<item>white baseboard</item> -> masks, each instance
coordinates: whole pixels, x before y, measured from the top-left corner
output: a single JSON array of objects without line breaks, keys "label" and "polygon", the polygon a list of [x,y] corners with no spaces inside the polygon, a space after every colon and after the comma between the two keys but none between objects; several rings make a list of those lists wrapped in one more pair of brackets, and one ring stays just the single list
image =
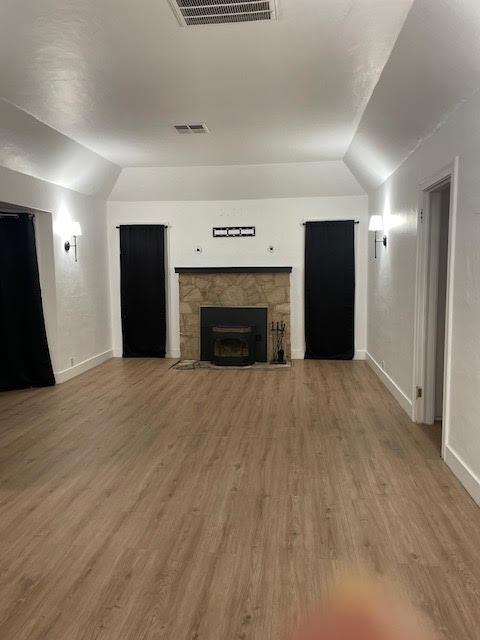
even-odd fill
[{"label": "white baseboard", "polygon": [[445,453],[444,460],[451,470],[461,483],[477,504],[480,506],[480,480],[477,475],[473,472],[457,453],[453,450],[451,446],[447,444],[445,447]]},{"label": "white baseboard", "polygon": [[[303,360],[304,358],[304,350],[298,349],[292,349],[291,356],[292,360]],[[355,352],[354,359],[357,360],[365,360],[366,358],[366,351],[364,350],[356,350]]]},{"label": "white baseboard", "polygon": [[[179,350],[173,350],[169,352],[167,352],[165,357],[168,359],[168,358],[177,359],[181,357],[180,352]],[[114,358],[121,358],[123,357],[123,353],[122,349],[114,349],[112,353]]]},{"label": "white baseboard", "polygon": [[[292,349],[292,354],[291,356],[292,360],[304,360],[304,350],[298,349]],[[356,350],[354,358],[356,360],[366,360],[366,350]],[[180,350],[173,350],[166,353],[166,358],[181,358]],[[122,349],[114,349],[112,353],[113,353],[113,357],[122,357]]]},{"label": "white baseboard", "polygon": [[97,355],[67,369],[54,372],[55,378],[57,384],[63,383],[85,372],[86,371],[99,365],[113,357],[113,350],[109,350]]},{"label": "white baseboard", "polygon": [[384,371],[373,357],[366,351],[366,361],[387,388],[407,414],[410,419],[412,419],[412,412],[413,408],[412,401],[408,397],[388,374]]}]

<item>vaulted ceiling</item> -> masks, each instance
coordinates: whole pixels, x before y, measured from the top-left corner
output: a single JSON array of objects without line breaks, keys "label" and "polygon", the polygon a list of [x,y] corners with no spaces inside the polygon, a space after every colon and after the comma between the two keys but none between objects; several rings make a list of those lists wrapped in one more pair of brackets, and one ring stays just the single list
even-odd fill
[{"label": "vaulted ceiling", "polygon": [[480,0],[415,0],[393,50],[364,113],[345,159],[348,166],[367,191],[378,186],[430,135],[443,123],[456,106],[480,89]]},{"label": "vaulted ceiling", "polygon": [[[342,158],[351,141],[360,118],[399,33],[412,0],[278,0],[278,20],[190,27],[181,27],[167,0],[2,0],[0,51],[0,95],[37,119],[120,166],[157,166],[300,162]],[[205,135],[178,135],[172,124],[205,122],[212,133]]]},{"label": "vaulted ceiling", "polygon": [[[343,159],[365,189],[380,184],[459,102],[480,87],[480,2],[476,0],[414,0],[377,0],[277,0],[277,20],[181,27],[167,0],[2,0],[0,34],[0,165],[88,192],[107,192],[119,171],[118,167],[216,165],[252,165],[266,163],[308,163]],[[179,135],[173,124],[205,122],[211,133]]]}]

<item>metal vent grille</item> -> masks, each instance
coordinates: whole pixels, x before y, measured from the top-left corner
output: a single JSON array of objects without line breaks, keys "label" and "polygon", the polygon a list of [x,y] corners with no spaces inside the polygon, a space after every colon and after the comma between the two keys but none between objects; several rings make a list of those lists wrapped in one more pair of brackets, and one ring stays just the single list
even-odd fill
[{"label": "metal vent grille", "polygon": [[199,123],[197,124],[177,124],[173,125],[174,129],[180,134],[203,133],[210,133],[205,123]]},{"label": "metal vent grille", "polygon": [[272,20],[276,19],[276,0],[169,0],[181,26],[189,26],[215,24]]}]

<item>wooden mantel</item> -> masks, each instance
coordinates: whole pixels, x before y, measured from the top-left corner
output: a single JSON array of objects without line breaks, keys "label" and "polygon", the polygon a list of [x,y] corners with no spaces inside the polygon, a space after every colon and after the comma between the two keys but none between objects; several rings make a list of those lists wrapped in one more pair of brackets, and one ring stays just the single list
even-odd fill
[{"label": "wooden mantel", "polygon": [[228,274],[245,273],[292,273],[292,266],[242,266],[220,267],[211,266],[209,267],[175,267],[175,273],[190,273],[194,274],[211,273],[224,273]]}]

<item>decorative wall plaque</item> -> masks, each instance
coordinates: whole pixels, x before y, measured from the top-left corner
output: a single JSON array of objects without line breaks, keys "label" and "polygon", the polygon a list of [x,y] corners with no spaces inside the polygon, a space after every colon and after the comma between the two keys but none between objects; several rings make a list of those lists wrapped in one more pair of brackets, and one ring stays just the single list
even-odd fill
[{"label": "decorative wall plaque", "polygon": [[217,227],[213,228],[213,237],[224,237],[222,238],[231,237],[255,237],[255,226],[238,226],[236,227]]}]

